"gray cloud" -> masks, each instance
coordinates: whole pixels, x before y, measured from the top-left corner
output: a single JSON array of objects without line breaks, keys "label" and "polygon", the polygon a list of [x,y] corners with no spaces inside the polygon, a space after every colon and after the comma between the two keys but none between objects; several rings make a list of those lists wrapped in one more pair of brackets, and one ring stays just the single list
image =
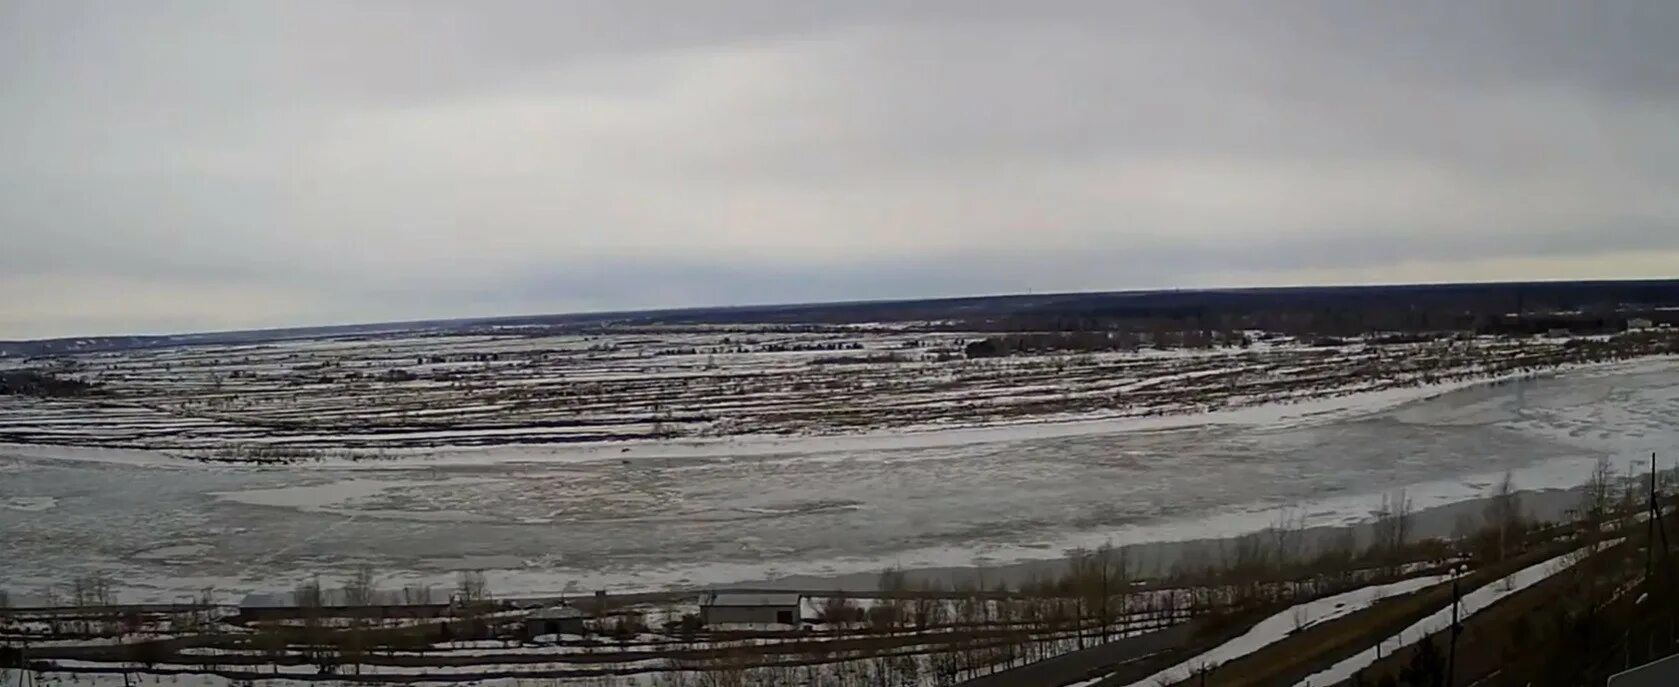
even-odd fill
[{"label": "gray cloud", "polygon": [[1052,290],[1280,284],[1294,281],[1666,276],[1679,261],[1679,81],[1679,10],[1665,2],[1181,3],[588,2],[80,3],[39,0],[0,7],[0,290],[0,338],[562,310]]}]

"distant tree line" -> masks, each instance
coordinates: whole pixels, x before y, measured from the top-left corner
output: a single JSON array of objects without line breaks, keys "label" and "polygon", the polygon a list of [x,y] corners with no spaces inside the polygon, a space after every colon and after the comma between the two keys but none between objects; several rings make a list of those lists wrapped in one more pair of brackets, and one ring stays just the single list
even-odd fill
[{"label": "distant tree line", "polygon": [[1654,317],[1642,313],[1679,317],[1679,312],[1658,310],[1679,306],[1679,280],[1642,281],[1464,284],[1043,294],[923,300],[702,309],[642,314],[617,320],[616,325],[756,324],[797,326],[914,321],[937,322],[939,328],[988,331],[1185,330],[1263,330],[1297,335],[1347,336],[1374,332],[1476,331],[1496,325],[1507,316],[1530,317],[1553,313],[1582,313],[1584,318],[1614,315]]},{"label": "distant tree line", "polygon": [[17,370],[13,371],[0,372],[0,395],[17,395],[47,397],[69,397],[95,394],[101,392],[100,385],[76,379],[62,377],[37,370]]},{"label": "distant tree line", "polygon": [[1074,312],[1027,312],[1000,317],[950,322],[948,328],[956,330],[1011,332],[1134,332],[1141,333],[1263,331],[1310,339],[1321,337],[1348,337],[1372,334],[1419,337],[1454,333],[1472,333],[1486,335],[1535,335],[1560,330],[1576,335],[1608,334],[1625,330],[1630,319],[1640,318],[1679,327],[1679,311],[1628,308],[1609,303],[1595,310],[1563,311],[1510,311],[1496,301],[1422,300],[1415,303],[1343,303],[1293,306],[1281,304],[1225,309],[1202,307],[1154,309],[1138,312],[1095,310]]},{"label": "distant tree line", "polygon": [[1107,331],[1040,332],[999,334],[966,344],[964,354],[969,358],[980,358],[1006,356],[1021,353],[1133,351],[1144,347],[1205,349],[1220,346],[1233,346],[1246,347],[1252,344],[1251,338],[1241,333],[1226,331],[1190,330],[1140,333],[1126,330]]}]

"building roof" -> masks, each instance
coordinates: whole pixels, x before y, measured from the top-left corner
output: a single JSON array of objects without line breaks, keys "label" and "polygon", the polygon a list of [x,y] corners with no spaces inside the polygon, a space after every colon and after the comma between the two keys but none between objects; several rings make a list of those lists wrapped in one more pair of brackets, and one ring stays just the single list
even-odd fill
[{"label": "building roof", "polygon": [[[385,607],[402,606],[446,606],[450,601],[446,592],[432,591],[429,600],[424,601],[394,590],[376,590],[371,595],[368,605]],[[295,592],[280,592],[276,593],[248,593],[241,601],[239,605],[241,609],[290,609],[299,607]],[[343,590],[336,588],[321,589],[321,608],[344,608],[349,606]]]},{"label": "building roof", "polygon": [[575,608],[567,606],[553,606],[536,610],[527,615],[527,619],[542,620],[576,619],[580,619],[585,617],[583,612]]},{"label": "building roof", "polygon": [[0,603],[0,608],[19,610],[32,609],[46,609],[73,605],[73,603],[65,601],[55,601],[39,595],[18,593],[5,593],[4,603]]},{"label": "building roof", "polygon": [[702,606],[725,607],[753,607],[796,606],[801,603],[802,596],[797,593],[751,593],[713,592],[702,598]]},{"label": "building roof", "polygon": [[1679,655],[1670,657],[1647,664],[1609,677],[1607,681],[1608,687],[1665,687],[1674,685],[1679,678]]}]

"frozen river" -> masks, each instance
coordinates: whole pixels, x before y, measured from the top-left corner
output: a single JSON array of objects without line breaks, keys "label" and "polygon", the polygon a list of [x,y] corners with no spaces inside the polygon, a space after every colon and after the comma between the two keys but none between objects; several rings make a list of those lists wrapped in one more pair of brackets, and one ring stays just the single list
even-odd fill
[{"label": "frozen river", "polygon": [[1258,529],[1275,521],[1278,507],[1305,513],[1311,526],[1365,518],[1386,491],[1406,486],[1419,507],[1481,495],[1507,469],[1523,488],[1565,487],[1584,482],[1593,460],[1607,455],[1625,468],[1659,451],[1668,462],[1679,454],[1679,366],[1670,360],[1568,372],[1560,376],[1469,388],[1360,415],[1277,424],[1209,424],[1156,431],[1118,431],[1093,424],[1072,432],[1001,431],[918,445],[812,440],[776,448],[614,449],[581,454],[511,447],[392,465],[272,468],[208,467],[143,456],[0,446],[0,587],[22,593],[98,570],[115,576],[129,599],[171,600],[207,585],[223,590],[282,589],[312,573],[331,578],[364,561],[387,573],[386,585],[424,580],[446,585],[457,569],[485,569],[499,593],[646,588],[762,579],[788,574],[840,574],[897,564],[912,568],[1055,557],[1072,545],[1197,537]]}]

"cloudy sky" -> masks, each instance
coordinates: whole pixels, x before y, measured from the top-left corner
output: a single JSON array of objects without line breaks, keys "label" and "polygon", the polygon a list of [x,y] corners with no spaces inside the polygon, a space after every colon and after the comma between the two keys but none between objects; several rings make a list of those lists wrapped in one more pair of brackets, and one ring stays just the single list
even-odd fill
[{"label": "cloudy sky", "polygon": [[912,2],[844,1],[228,2],[0,0],[0,339],[669,306],[1161,287],[1675,276],[1679,263],[1679,3],[1553,0],[1455,2]]}]

